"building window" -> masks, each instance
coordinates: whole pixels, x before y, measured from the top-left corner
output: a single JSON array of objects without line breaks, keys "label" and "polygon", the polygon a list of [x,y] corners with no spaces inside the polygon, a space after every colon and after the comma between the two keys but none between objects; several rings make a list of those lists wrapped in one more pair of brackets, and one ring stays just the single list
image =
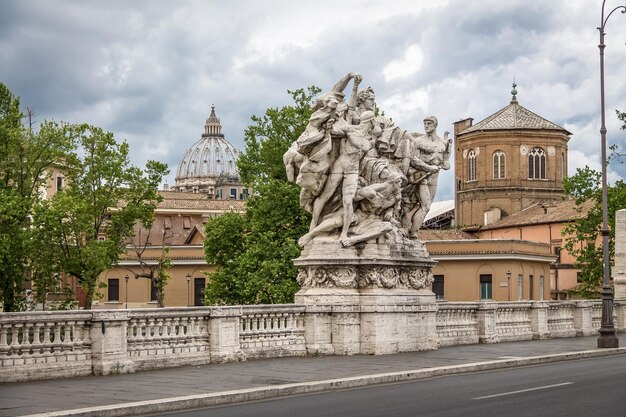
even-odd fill
[{"label": "building window", "polygon": [[532,149],[529,153],[528,162],[529,160],[529,179],[546,179],[546,154],[542,148],[537,147]]},{"label": "building window", "polygon": [[561,155],[561,178],[562,178],[566,177],[566,173],[565,158],[563,152]]},{"label": "building window", "polygon": [[468,153],[468,181],[476,181],[476,154],[475,150],[470,150]]},{"label": "building window", "polygon": [[115,278],[110,278],[112,279],[108,279],[107,292],[107,301],[119,301],[119,279]]},{"label": "building window", "polygon": [[164,228],[167,229],[171,229],[171,216],[165,216],[164,221]]},{"label": "building window", "polygon": [[483,299],[492,299],[492,275],[490,274],[481,274],[480,277],[480,298]]},{"label": "building window", "polygon": [[582,275],[581,271],[578,271],[577,274],[577,282],[578,284],[582,283]]},{"label": "building window", "polygon": [[539,277],[539,298],[540,300],[544,300],[544,277],[545,276],[541,275]]},{"label": "building window", "polygon": [[204,294],[204,290],[206,285],[206,281],[205,278],[194,278],[194,306],[203,306],[204,304],[204,299],[203,301]]},{"label": "building window", "polygon": [[152,279],[151,281],[150,279],[151,287],[150,302],[156,302],[157,300],[157,287]]},{"label": "building window", "polygon": [[436,297],[436,299],[440,300],[444,299],[444,275],[434,275],[434,280],[432,286],[432,290],[434,293]]},{"label": "building window", "polygon": [[533,300],[534,296],[534,277],[533,275],[529,275],[529,300]]},{"label": "building window", "polygon": [[244,188],[243,191],[243,195],[242,199],[245,200],[247,200],[248,196],[249,193],[247,188]]},{"label": "building window", "polygon": [[216,189],[215,194],[215,198],[218,199],[222,199],[222,189],[220,188],[221,189]]},{"label": "building window", "polygon": [[56,178],[56,191],[58,191],[62,190],[64,184],[64,180],[63,176],[59,175],[57,175]]},{"label": "building window", "polygon": [[523,276],[524,275],[520,274],[518,276],[518,301],[521,301],[523,298]]},{"label": "building window", "polygon": [[190,229],[191,227],[191,217],[189,216],[183,216],[183,228],[186,229]]},{"label": "building window", "polygon": [[237,199],[237,189],[235,188],[230,188],[230,198],[233,199]]},{"label": "building window", "polygon": [[505,154],[502,150],[497,150],[493,155],[493,179],[505,179]]}]

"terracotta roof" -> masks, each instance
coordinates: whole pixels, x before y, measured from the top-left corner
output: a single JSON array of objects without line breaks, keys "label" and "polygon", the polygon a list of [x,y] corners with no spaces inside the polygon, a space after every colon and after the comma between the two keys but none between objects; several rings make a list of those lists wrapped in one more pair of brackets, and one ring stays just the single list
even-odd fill
[{"label": "terracotta roof", "polygon": [[245,202],[241,200],[227,199],[222,200],[212,199],[208,199],[206,194],[169,191],[158,191],[164,199],[158,205],[157,209],[188,209],[222,211],[226,211],[233,210],[239,212],[245,211]]},{"label": "terracotta roof", "polygon": [[418,231],[418,239],[425,241],[455,240],[470,240],[477,239],[477,237],[467,232],[455,229],[437,230],[422,229]]},{"label": "terracotta roof", "polygon": [[576,206],[574,200],[569,199],[555,202],[550,204],[546,203],[537,203],[517,213],[505,217],[499,221],[480,228],[480,230],[488,230],[528,225],[567,222],[573,221],[586,215],[593,205],[593,201],[589,200],[584,203],[580,210]]},{"label": "terracotta roof", "polygon": [[511,104],[476,124],[466,129],[458,134],[461,135],[477,131],[510,130],[518,130],[522,129],[537,130],[548,130],[561,131],[567,134],[572,134],[558,125],[543,118],[520,105],[516,100],[512,100]]}]

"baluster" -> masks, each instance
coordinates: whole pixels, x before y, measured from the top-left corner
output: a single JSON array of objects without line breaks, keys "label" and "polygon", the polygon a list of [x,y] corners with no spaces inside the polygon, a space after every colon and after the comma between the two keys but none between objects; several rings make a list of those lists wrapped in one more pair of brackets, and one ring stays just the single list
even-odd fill
[{"label": "baluster", "polygon": [[23,324],[21,323],[17,323],[15,324],[14,324],[11,330],[11,343],[10,348],[11,346],[12,355],[16,355],[20,350],[20,345],[19,336],[20,330],[23,326]]},{"label": "baluster", "polygon": [[5,324],[0,324],[0,356],[6,356],[10,350],[9,346],[7,342],[7,337],[8,327],[11,325]]}]

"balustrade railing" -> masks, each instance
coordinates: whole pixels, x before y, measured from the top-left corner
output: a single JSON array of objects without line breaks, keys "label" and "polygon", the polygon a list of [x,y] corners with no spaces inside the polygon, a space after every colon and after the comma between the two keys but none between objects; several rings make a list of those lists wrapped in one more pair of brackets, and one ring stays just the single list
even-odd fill
[{"label": "balustrade railing", "polygon": [[500,342],[508,341],[527,340],[532,339],[532,331],[530,317],[530,312],[531,302],[509,303],[498,303],[496,314],[496,333]]},{"label": "balustrade railing", "polygon": [[[10,377],[9,373],[15,372],[15,368],[31,368],[38,371],[49,371],[61,376],[90,375],[91,368],[90,313],[64,312],[38,312],[36,313],[19,313],[0,315],[0,380]],[[29,370],[25,369],[24,378],[28,378]]]},{"label": "balustrade railing", "polygon": [[478,307],[479,303],[438,303],[437,322],[437,326],[438,346],[445,346],[461,344],[473,344],[479,342],[478,325],[476,311]]},{"label": "balustrade railing", "polygon": [[549,304],[548,313],[548,330],[551,338],[564,337],[574,337],[576,334],[576,330],[574,322],[574,316],[575,302],[554,302]]},{"label": "balustrade railing", "polygon": [[207,363],[209,359],[207,353],[209,344],[208,321],[209,311],[204,309],[158,309],[154,310],[129,310],[130,316],[127,331],[127,345],[129,358],[134,361],[139,369],[147,369],[157,367],[159,362],[165,359],[173,361],[177,364],[188,364]]},{"label": "balustrade railing", "polygon": [[[307,355],[307,349],[322,346],[329,352],[341,352],[341,340],[336,341],[329,337],[333,312],[329,309],[327,318],[316,317],[318,310],[309,311],[304,305],[264,305],[252,306],[118,310],[9,313],[0,314],[0,382],[120,372],[192,364],[219,362],[249,358]],[[548,337],[568,337],[594,334],[601,325],[601,301],[551,302],[445,302],[437,303],[436,326],[438,346],[477,343],[490,343]],[[320,325],[321,332],[305,340],[305,321],[308,325]],[[626,306],[618,303],[619,317],[626,318]],[[626,328],[626,323],[619,323],[618,328]]]},{"label": "balustrade railing", "polygon": [[281,305],[277,306],[247,306],[242,309],[239,333],[241,350],[249,357],[282,356],[304,355],[306,352],[304,334],[304,307],[291,305]]}]

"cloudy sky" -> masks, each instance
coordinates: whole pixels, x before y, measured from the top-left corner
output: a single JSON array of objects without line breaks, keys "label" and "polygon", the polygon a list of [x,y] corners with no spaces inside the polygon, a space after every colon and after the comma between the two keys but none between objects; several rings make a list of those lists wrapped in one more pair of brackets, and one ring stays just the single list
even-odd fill
[{"label": "cloudy sky", "polygon": [[[291,103],[287,91],[314,84],[326,90],[350,70],[363,74],[363,86],[371,85],[376,92],[378,105],[403,128],[420,132],[424,115],[439,116],[439,131],[452,130],[452,122],[471,116],[477,122],[509,104],[512,81],[516,79],[519,104],[574,133],[569,144],[569,174],[585,164],[600,169],[599,35],[601,0],[436,0],[352,1],[236,0],[124,1],[0,0],[0,78],[38,118],[99,125],[130,143],[133,163],[143,165],[148,158],[167,162],[173,172],[186,149],[198,140],[213,103],[227,139],[240,150],[244,148],[243,135],[252,115],[262,115],[266,109]],[[626,132],[621,130],[614,109],[626,110],[626,16],[615,12],[608,21],[606,43],[606,97],[608,141],[626,148]],[[437,200],[452,198],[453,174],[442,175]],[[618,164],[610,168],[609,180],[626,177],[626,168]],[[608,11],[623,0],[607,0]]]}]

